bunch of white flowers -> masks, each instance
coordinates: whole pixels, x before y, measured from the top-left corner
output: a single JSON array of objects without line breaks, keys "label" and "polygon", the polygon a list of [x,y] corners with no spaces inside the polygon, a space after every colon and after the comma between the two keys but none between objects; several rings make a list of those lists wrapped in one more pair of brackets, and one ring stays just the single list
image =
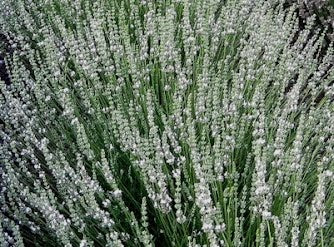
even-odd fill
[{"label": "bunch of white flowers", "polygon": [[2,45],[11,51],[4,59],[11,83],[0,81],[0,246],[9,246],[283,246],[334,246],[334,231],[334,55],[333,44],[326,41],[326,31],[316,28],[314,15],[300,26],[296,5],[287,5],[284,0],[163,0],[1,0],[0,32],[7,40]]}]

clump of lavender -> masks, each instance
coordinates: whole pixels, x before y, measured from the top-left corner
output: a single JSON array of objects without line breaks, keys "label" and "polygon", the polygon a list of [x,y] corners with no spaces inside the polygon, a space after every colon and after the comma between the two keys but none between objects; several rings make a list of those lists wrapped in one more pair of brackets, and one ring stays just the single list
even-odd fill
[{"label": "clump of lavender", "polygon": [[334,246],[334,166],[333,43],[323,50],[325,32],[314,28],[314,16],[309,17],[304,30],[299,30],[296,6],[287,7],[279,0],[200,1],[102,0],[1,0],[0,32],[4,34],[12,52],[4,58],[11,83],[1,82],[0,179],[0,244],[6,246],[164,246]]}]

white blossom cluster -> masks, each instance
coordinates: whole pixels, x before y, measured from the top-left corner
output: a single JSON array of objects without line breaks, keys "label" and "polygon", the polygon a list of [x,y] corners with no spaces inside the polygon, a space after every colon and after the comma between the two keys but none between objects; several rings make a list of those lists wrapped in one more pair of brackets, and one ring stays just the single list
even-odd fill
[{"label": "white blossom cluster", "polygon": [[1,0],[0,31],[8,40],[2,44],[11,50],[4,58],[10,77],[10,84],[0,81],[0,246],[195,246],[334,246],[334,46],[326,40],[326,31],[315,28],[315,16],[310,16],[302,26],[297,15],[297,5],[288,5],[282,0],[163,0]]}]

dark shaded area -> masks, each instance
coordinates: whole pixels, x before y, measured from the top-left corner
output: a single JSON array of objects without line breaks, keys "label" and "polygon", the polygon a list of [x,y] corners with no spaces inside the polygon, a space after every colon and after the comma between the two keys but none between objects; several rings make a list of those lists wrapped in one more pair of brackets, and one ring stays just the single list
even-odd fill
[{"label": "dark shaded area", "polygon": [[[5,63],[4,58],[6,54],[10,54],[9,45],[9,43],[5,36],[6,35],[0,34],[0,79],[6,83],[6,85],[9,85],[10,83],[10,79]],[[2,51],[3,49],[3,53]]]},{"label": "dark shaded area", "polygon": [[8,73],[5,65],[4,58],[4,57],[0,55],[0,79],[6,83],[6,85],[9,85],[10,83],[10,81]]}]

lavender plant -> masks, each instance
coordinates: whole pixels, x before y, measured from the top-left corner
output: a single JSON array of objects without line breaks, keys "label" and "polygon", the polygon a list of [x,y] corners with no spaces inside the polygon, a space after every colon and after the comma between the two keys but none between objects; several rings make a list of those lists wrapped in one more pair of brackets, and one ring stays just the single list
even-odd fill
[{"label": "lavender plant", "polygon": [[314,28],[314,16],[308,17],[306,27],[300,31],[295,4],[287,8],[280,0],[191,0],[166,1],[138,0],[1,0],[0,32],[7,37],[2,47],[9,45],[12,52],[5,57],[10,83],[1,82],[0,217],[0,242],[2,246],[277,246],[334,246],[334,169],[333,44],[323,47],[326,31]]}]

